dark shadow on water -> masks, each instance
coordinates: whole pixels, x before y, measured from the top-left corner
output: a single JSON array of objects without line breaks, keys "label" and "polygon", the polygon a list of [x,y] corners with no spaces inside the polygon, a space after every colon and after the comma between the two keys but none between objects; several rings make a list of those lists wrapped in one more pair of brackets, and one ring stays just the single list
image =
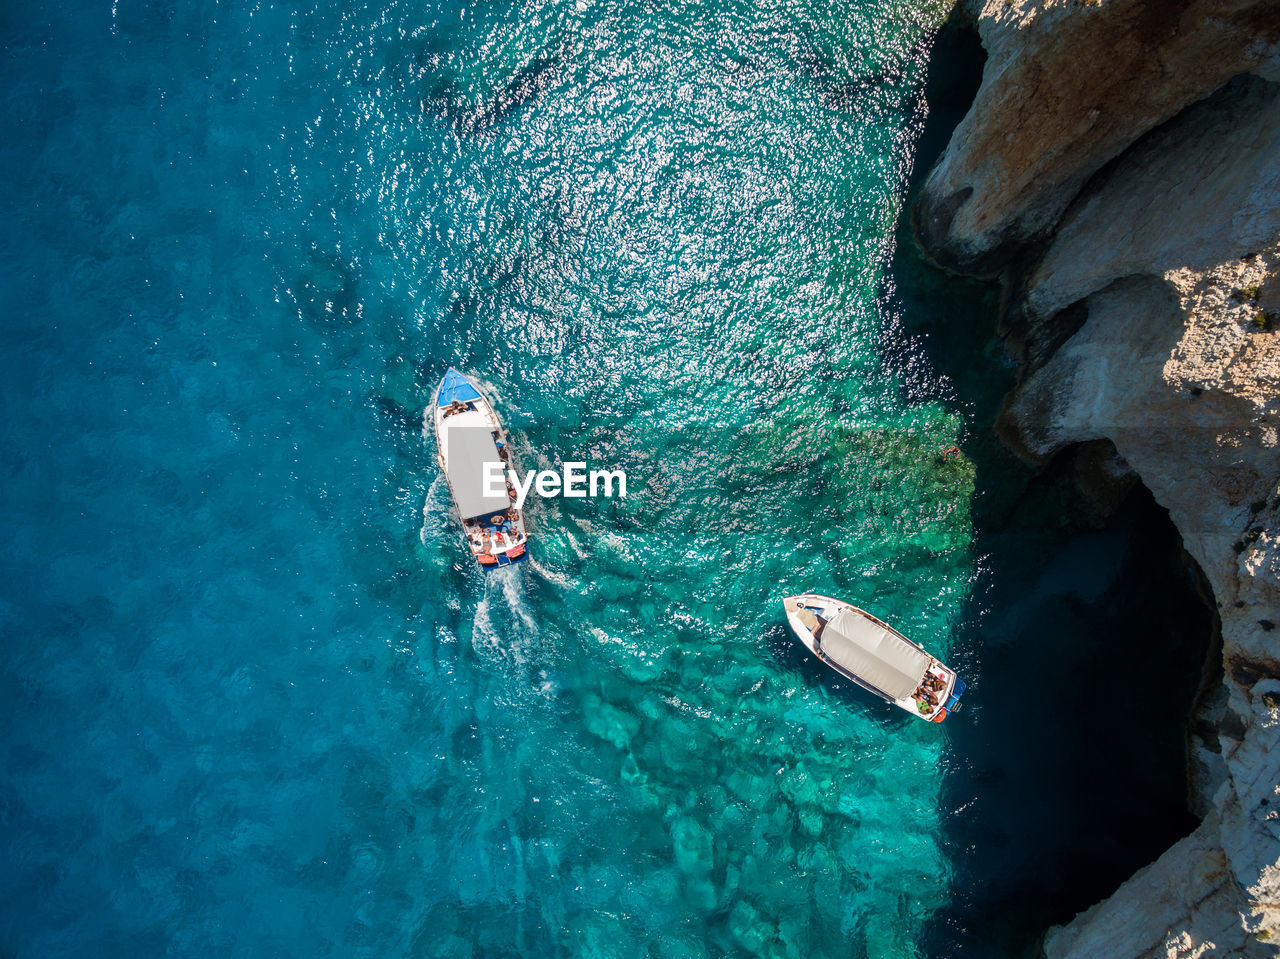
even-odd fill
[{"label": "dark shadow on water", "polygon": [[[940,804],[944,847],[952,868],[952,902],[925,927],[919,953],[931,959],[1035,956],[1043,932],[1109,895],[1125,879],[1195,827],[1187,808],[1186,723],[1214,626],[1170,518],[1139,485],[1105,521],[1083,508],[1072,477],[1076,454],[1069,450],[1037,476],[997,444],[991,425],[1014,376],[996,336],[997,290],[940,272],[922,259],[903,217],[891,270],[885,354],[911,401],[939,400],[962,413],[971,429],[961,445],[976,467],[973,519],[979,575],[952,643],[951,663],[970,683],[963,710],[947,722],[946,772]],[[950,22],[937,40],[927,78],[928,119],[920,137],[910,194],[913,198],[971,102],[981,77],[983,53],[973,32]]]},{"label": "dark shadow on water", "polygon": [[1166,513],[1138,486],[1104,529],[1088,531],[1045,523],[1059,499],[1057,484],[1036,481],[1006,524],[978,529],[977,548],[984,558],[978,587],[954,639],[953,665],[973,681],[966,708],[949,723],[948,771],[941,799],[947,851],[954,873],[952,907],[938,915],[926,935],[924,954],[935,958],[1032,955],[1043,931],[1107,896],[1131,874],[1195,827],[1187,808],[1186,725],[1213,624],[1182,557],[1180,540]]}]

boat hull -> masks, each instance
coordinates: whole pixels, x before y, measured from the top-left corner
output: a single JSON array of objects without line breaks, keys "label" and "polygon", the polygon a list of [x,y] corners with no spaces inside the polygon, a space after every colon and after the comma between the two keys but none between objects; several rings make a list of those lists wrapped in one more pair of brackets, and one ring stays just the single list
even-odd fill
[{"label": "boat hull", "polygon": [[[965,685],[953,670],[925,652],[920,644],[913,643],[891,626],[852,604],[820,594],[801,594],[784,598],[783,603],[789,626],[799,641],[817,658],[834,671],[881,699],[895,705],[919,719],[930,722],[942,722],[958,708]],[[824,653],[821,642],[822,628],[842,610],[846,610],[874,624],[904,643],[922,651],[928,660],[926,675],[943,679],[943,688],[939,691],[930,690],[924,694],[936,697],[936,704],[924,698],[915,698],[920,689],[906,696],[893,696]]]},{"label": "boat hull", "polygon": [[528,561],[528,539],[523,512],[515,508],[513,487],[507,480],[505,494],[494,497],[485,492],[476,469],[478,459],[487,460],[486,466],[516,468],[508,437],[492,404],[474,380],[450,368],[437,389],[434,402],[425,412],[423,425],[430,424],[437,443],[438,461],[450,490],[452,510],[459,522],[464,543],[477,564],[486,571],[503,568]]}]

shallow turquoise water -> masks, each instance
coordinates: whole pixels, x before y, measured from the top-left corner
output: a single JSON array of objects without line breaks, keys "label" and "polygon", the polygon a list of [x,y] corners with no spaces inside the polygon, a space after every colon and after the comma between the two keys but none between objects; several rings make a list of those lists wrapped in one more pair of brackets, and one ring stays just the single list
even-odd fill
[{"label": "shallow turquoise water", "polygon": [[[512,785],[476,803],[477,855],[506,841],[512,807],[556,804],[531,814],[540,843],[524,852],[521,871],[552,935],[566,948],[783,954],[908,955],[923,918],[946,898],[946,866],[935,843],[940,732],[839,694],[782,653],[777,598],[807,586],[845,593],[898,617],[912,630],[943,633],[969,582],[965,468],[938,469],[933,456],[953,440],[959,424],[935,407],[902,408],[900,385],[879,363],[878,279],[911,142],[910,82],[841,111],[822,102],[877,59],[904,58],[922,31],[897,10],[879,14],[882,45],[858,51],[830,13],[782,5],[761,11],[746,5],[647,18],[640,9],[535,10],[476,31],[479,67],[463,58],[456,85],[471,111],[552,35],[568,53],[518,126],[455,144],[435,127],[391,121],[378,152],[420,135],[447,165],[396,185],[388,232],[425,221],[452,228],[434,286],[454,294],[445,321],[426,318],[467,369],[481,370],[516,428],[525,466],[575,458],[627,469],[633,493],[624,503],[550,501],[533,508],[534,567],[487,582],[461,564],[436,483],[424,531],[423,563],[460,609],[435,625],[442,640],[478,650],[483,697],[519,702],[488,718],[477,735],[509,755],[499,766]],[[408,274],[425,271],[415,244],[400,251]]]},{"label": "shallow turquoise water", "polygon": [[[838,682],[798,654],[784,632],[779,597],[810,588],[864,604],[946,657],[975,580],[972,464],[937,455],[972,429],[973,410],[943,401],[947,380],[902,330],[888,268],[922,114],[923,63],[941,11],[920,3],[635,5],[605,2],[164,7],[122,0],[34,14],[4,7],[4,177],[2,389],[4,702],[0,947],[19,955],[735,955],[926,956],[925,923],[954,904],[943,811],[973,804],[943,800],[949,730],[916,722]],[[541,501],[530,508],[533,563],[485,578],[461,549],[419,414],[448,364],[478,374],[497,400],[526,467],[579,459],[628,471],[625,501]],[[942,292],[905,321],[962,323],[964,306]]]}]

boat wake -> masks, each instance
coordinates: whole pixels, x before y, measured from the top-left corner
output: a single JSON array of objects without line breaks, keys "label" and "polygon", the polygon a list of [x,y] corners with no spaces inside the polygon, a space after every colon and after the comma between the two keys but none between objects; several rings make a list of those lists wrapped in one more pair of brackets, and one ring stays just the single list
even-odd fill
[{"label": "boat wake", "polygon": [[443,481],[443,473],[437,472],[426,494],[423,509],[423,522],[420,532],[420,542],[426,547],[430,540],[437,540],[444,535],[446,525],[449,521],[449,511],[446,485]]},{"label": "boat wake", "polygon": [[477,653],[494,662],[506,662],[517,667],[526,668],[536,665],[541,647],[541,638],[537,623],[526,601],[521,569],[516,566],[488,572],[484,577],[484,595],[477,604],[473,618],[473,645]]},{"label": "boat wake", "polygon": [[536,558],[531,558],[527,566],[544,580],[564,590],[571,590],[575,588],[573,582],[566,574],[542,565]]},{"label": "boat wake", "polygon": [[523,581],[518,568],[509,567],[490,577],[489,588],[496,581],[500,586],[503,598],[514,618],[519,621],[523,631],[535,637],[539,634],[536,619],[527,604]]}]

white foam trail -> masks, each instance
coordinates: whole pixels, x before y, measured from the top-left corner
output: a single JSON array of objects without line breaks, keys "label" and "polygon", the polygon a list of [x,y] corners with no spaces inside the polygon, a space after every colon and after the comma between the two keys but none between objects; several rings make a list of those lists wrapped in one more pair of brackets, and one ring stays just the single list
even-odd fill
[{"label": "white foam trail", "polygon": [[508,568],[485,573],[484,595],[477,604],[473,621],[473,644],[478,652],[490,657],[506,659],[516,666],[526,666],[536,657],[540,641],[540,634],[536,620],[526,602],[519,570]]},{"label": "white foam trail", "polygon": [[473,647],[488,658],[501,659],[510,652],[509,647],[494,620],[490,601],[487,595],[477,603],[473,619]]},{"label": "white foam trail", "polygon": [[537,622],[529,609],[526,601],[523,580],[520,575],[519,566],[493,572],[490,578],[499,580],[503,598],[514,617],[518,619],[525,629],[534,635],[538,636]]},{"label": "white foam trail", "polygon": [[572,582],[567,575],[561,573],[543,566],[535,559],[531,558],[525,565],[548,582],[567,590],[571,590],[575,588]]},{"label": "white foam trail", "polygon": [[436,409],[436,404],[433,400],[424,410],[422,418],[422,435],[424,440],[430,439],[434,439],[434,416]]},{"label": "white foam trail", "polygon": [[437,502],[439,489],[443,486],[443,473],[438,472],[432,482],[425,497],[423,509],[423,523],[420,533],[420,539],[423,545],[427,546],[429,535],[437,536],[443,534],[448,517],[448,509]]}]

